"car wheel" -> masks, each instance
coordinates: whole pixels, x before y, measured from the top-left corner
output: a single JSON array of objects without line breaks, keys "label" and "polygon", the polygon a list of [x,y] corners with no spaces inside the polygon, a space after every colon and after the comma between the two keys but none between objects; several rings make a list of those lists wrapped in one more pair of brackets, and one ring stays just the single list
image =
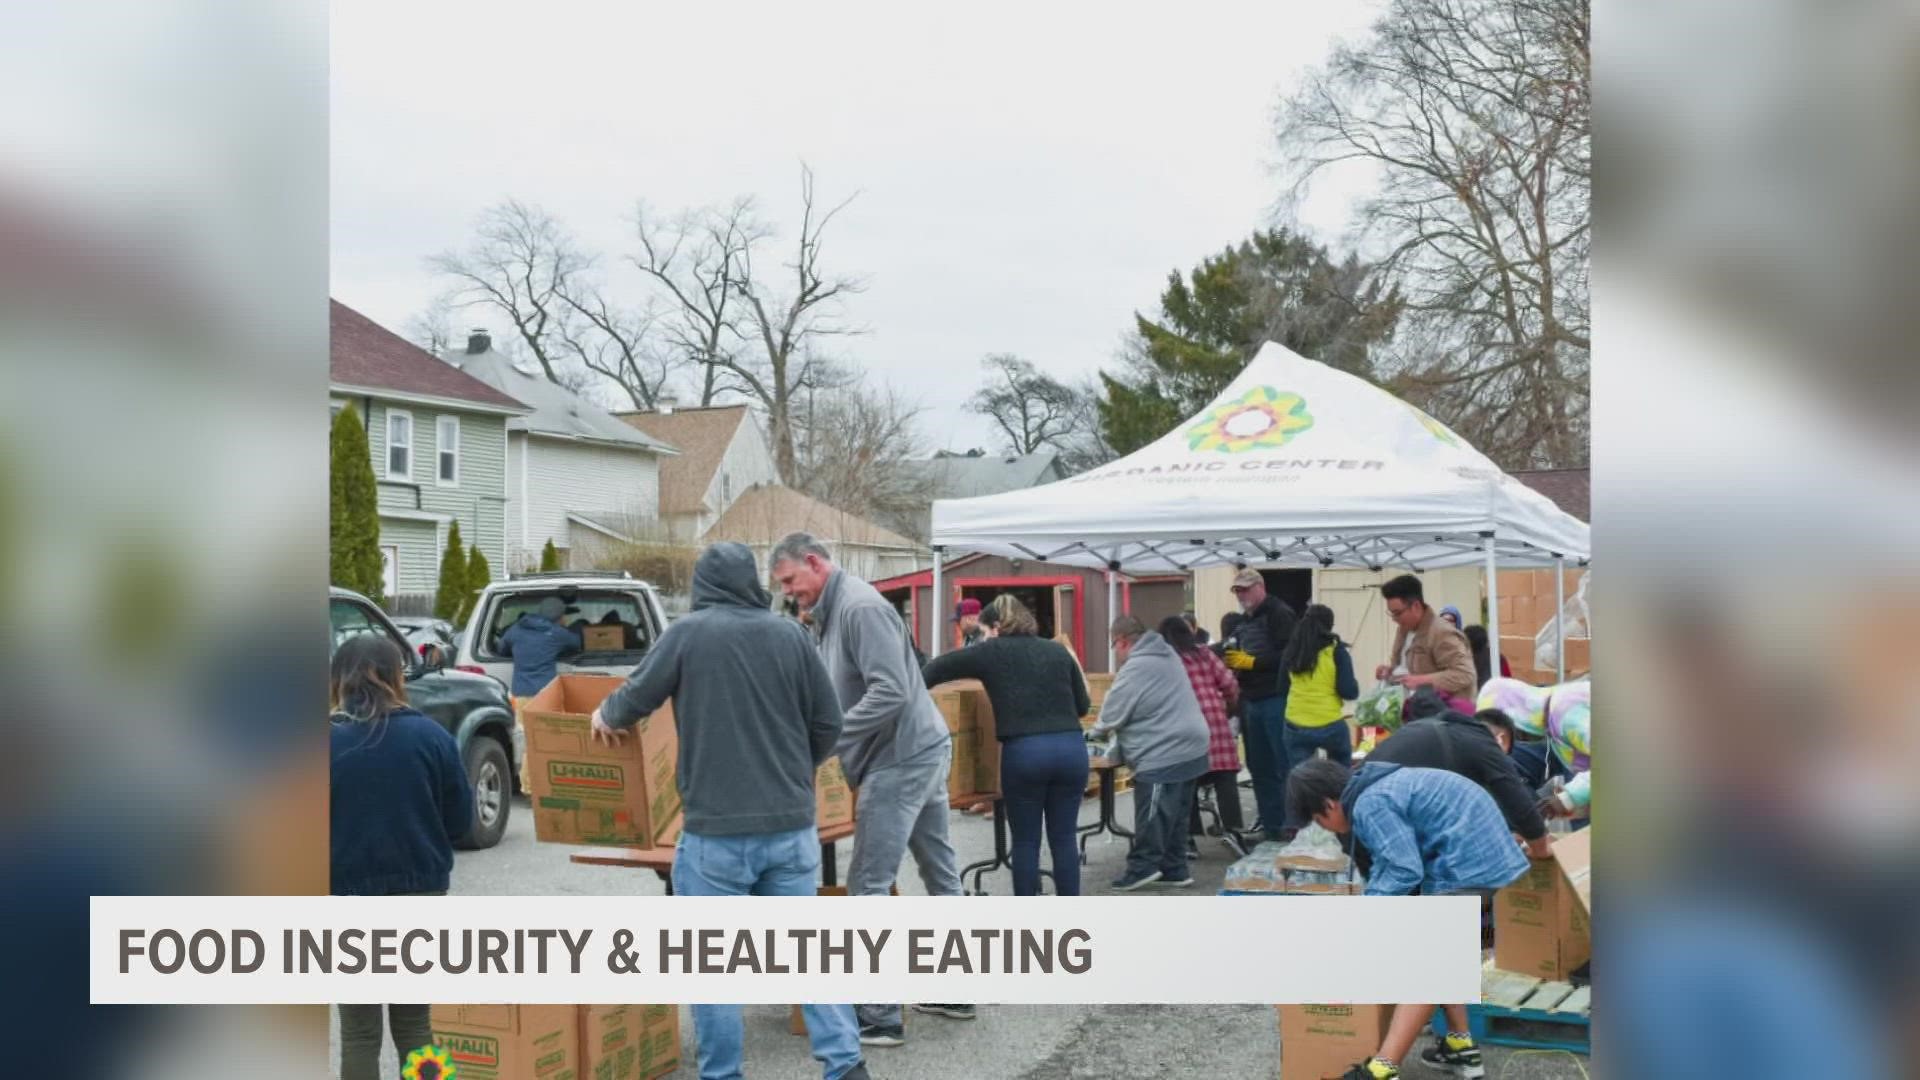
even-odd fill
[{"label": "car wheel", "polygon": [[507,752],[498,740],[490,736],[476,735],[470,741],[465,753],[465,764],[474,802],[474,823],[471,831],[458,846],[468,849],[485,849],[496,845],[504,834],[511,807],[510,793],[512,781]]}]

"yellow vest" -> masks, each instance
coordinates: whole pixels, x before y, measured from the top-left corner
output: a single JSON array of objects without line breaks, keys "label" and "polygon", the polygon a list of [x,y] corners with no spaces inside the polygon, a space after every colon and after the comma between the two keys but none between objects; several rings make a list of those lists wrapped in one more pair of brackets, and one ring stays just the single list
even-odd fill
[{"label": "yellow vest", "polygon": [[1343,704],[1336,689],[1335,645],[1329,645],[1320,652],[1313,670],[1309,673],[1289,672],[1290,688],[1285,719],[1296,726],[1308,728],[1320,728],[1341,720],[1343,715]]}]

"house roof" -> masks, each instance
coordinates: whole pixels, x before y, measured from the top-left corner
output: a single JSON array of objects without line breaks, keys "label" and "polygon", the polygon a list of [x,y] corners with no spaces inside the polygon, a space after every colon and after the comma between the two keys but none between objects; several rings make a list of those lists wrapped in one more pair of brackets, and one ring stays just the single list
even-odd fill
[{"label": "house roof", "polygon": [[656,453],[677,453],[674,447],[620,420],[617,416],[541,375],[520,370],[505,354],[489,346],[483,353],[457,351],[446,358],[446,363],[533,408],[531,414],[508,421],[508,430]]},{"label": "house roof", "polygon": [[1024,455],[988,454],[960,454],[944,451],[915,464],[919,472],[929,479],[935,499],[968,498],[1030,488],[1039,484],[1058,458],[1058,452],[1050,446]]},{"label": "house roof", "polygon": [[793,489],[778,485],[755,485],[744,492],[702,538],[703,542],[731,541],[751,545],[773,544],[791,532],[806,531],[828,543],[918,551],[919,544],[872,522],[823,503]]},{"label": "house roof", "polygon": [[660,498],[662,514],[699,513],[704,507],[704,498],[741,424],[749,418],[746,404],[713,407],[676,409],[671,412],[626,412],[615,414],[622,422],[678,449],[680,456],[663,461],[660,468]]},{"label": "house roof", "polygon": [[1584,522],[1590,523],[1590,470],[1586,468],[1518,471],[1511,474],[1513,478],[1549,498],[1562,510]]},{"label": "house roof", "polygon": [[330,301],[330,381],[333,385],[476,406],[486,411],[529,412],[526,405],[498,389],[447,364],[337,300]]}]

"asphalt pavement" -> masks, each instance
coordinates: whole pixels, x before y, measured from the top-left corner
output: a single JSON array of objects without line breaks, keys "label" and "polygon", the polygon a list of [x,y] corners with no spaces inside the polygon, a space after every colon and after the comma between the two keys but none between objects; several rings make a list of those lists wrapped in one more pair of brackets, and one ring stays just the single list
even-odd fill
[{"label": "asphalt pavement", "polygon": [[[1093,1080],[1097,1078],[1272,1078],[1277,1076],[1281,1042],[1272,1006],[1022,1006],[982,1006],[977,1021],[963,1022],[909,1013],[905,1046],[869,1049],[868,1066],[876,1080]],[[663,895],[664,887],[652,872],[572,864],[567,856],[576,848],[535,842],[527,800],[516,796],[506,836],[491,850],[458,853],[451,892],[470,895]],[[789,1034],[786,1007],[749,1005],[746,1009],[746,1074],[756,1080],[803,1080],[820,1076],[803,1038]],[[1582,1080],[1591,1063],[1566,1055],[1488,1048],[1487,1073],[1490,1080]],[[1082,891],[1091,896],[1111,893],[1108,883],[1122,871],[1126,850],[1124,841],[1101,835],[1089,844]],[[954,812],[951,834],[963,865],[992,857],[991,818]],[[1193,896],[1216,893],[1234,856],[1220,840],[1205,839],[1194,867]],[[681,1077],[696,1077],[691,1020],[683,1010]],[[1282,930],[1260,919],[1270,911],[1259,898],[1248,898],[1248,934]],[[1011,878],[1004,869],[986,876],[984,887],[991,895],[1011,895]],[[1193,959],[1193,978],[1205,979],[1209,967],[1234,963],[1232,956]],[[909,860],[898,882],[903,893],[925,894]],[[1408,1080],[1446,1076],[1414,1062],[1402,1068]],[[1131,795],[1118,795],[1116,816],[1124,824],[1131,823]],[[851,840],[838,844],[842,874],[851,854]],[[1097,802],[1083,803],[1082,822],[1097,818]],[[397,1064],[383,1075],[398,1076]]]}]

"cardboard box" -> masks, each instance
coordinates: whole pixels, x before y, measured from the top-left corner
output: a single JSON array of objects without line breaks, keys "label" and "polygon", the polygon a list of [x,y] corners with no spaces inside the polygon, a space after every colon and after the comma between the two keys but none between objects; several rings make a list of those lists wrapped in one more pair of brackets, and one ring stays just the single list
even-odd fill
[{"label": "cardboard box", "polygon": [[981,687],[975,679],[940,685],[930,693],[946,722],[950,732],[956,733],[973,730],[976,723],[974,690]]},{"label": "cardboard box", "polygon": [[568,1005],[435,1005],[430,1009],[434,1042],[447,1052],[461,1080],[583,1080],[579,1064],[580,1045],[577,1006]]},{"label": "cardboard box", "polygon": [[677,733],[670,704],[666,705],[630,730],[627,738],[610,747],[596,743],[590,732],[591,712],[625,681],[617,677],[563,674],[522,705],[521,714],[527,737],[528,784],[538,840],[580,845],[655,847],[664,844],[682,808],[676,780]]},{"label": "cardboard box", "polygon": [[649,1080],[677,1069],[679,1062],[678,1007],[673,1005],[579,1005],[578,1025],[581,1041],[579,1056],[581,1080]]},{"label": "cardboard box", "polygon": [[974,793],[1000,793],[1000,744],[997,739],[993,709],[983,687],[976,691],[974,706],[975,721],[974,736]]},{"label": "cardboard box", "polygon": [[816,772],[816,828],[851,824],[855,818],[855,797],[839,759],[836,755],[824,762]]},{"label": "cardboard box", "polygon": [[1091,701],[1096,708],[1103,703],[1113,683],[1114,675],[1109,673],[1086,673],[1084,677]]},{"label": "cardboard box", "polygon": [[976,742],[973,732],[959,732],[952,736],[953,753],[949,779],[949,795],[953,798],[976,793],[975,779],[977,761]]},{"label": "cardboard box", "polygon": [[1495,966],[1500,970],[1561,982],[1591,958],[1590,920],[1591,828],[1558,837],[1553,846],[1553,859],[1533,862],[1524,877],[1496,894],[1494,902]]},{"label": "cardboard box", "polygon": [[1377,1053],[1388,1031],[1394,1005],[1277,1005],[1281,1042],[1281,1080],[1323,1080],[1342,1077],[1349,1068]]},{"label": "cardboard box", "polygon": [[584,651],[592,652],[625,650],[625,628],[620,626],[604,625],[596,625],[582,628]]}]

